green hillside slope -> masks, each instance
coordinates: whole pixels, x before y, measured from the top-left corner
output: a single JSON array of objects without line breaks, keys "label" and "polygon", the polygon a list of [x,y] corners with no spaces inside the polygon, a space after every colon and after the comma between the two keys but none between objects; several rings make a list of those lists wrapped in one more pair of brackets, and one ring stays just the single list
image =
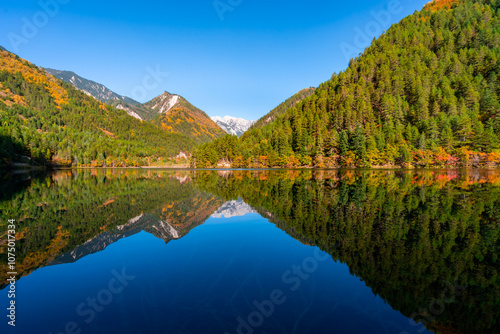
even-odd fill
[{"label": "green hillside slope", "polygon": [[295,105],[313,94],[316,88],[310,87],[312,88],[307,88],[300,91],[291,97],[264,116],[259,119],[250,129],[260,128],[272,122],[287,111],[289,109],[295,106]]},{"label": "green hillside slope", "polygon": [[0,165],[8,165],[15,161],[41,165],[56,162],[66,165],[107,166],[134,166],[166,163],[169,158],[177,155],[181,151],[190,151],[195,143],[186,136],[173,133],[167,133],[153,124],[141,121],[129,116],[126,112],[104,104],[76,89],[72,86],[56,79],[40,68],[6,51],[1,51],[0,56]]}]

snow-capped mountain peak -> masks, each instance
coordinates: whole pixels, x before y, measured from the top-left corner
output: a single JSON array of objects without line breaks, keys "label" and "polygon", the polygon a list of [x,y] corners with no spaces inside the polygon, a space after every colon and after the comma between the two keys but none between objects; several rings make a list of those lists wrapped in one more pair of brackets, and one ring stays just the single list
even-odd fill
[{"label": "snow-capped mountain peak", "polygon": [[251,121],[240,118],[237,118],[229,116],[222,117],[216,116],[211,119],[216,123],[227,133],[233,135],[240,136],[250,128],[256,121]]},{"label": "snow-capped mountain peak", "polygon": [[247,204],[241,199],[234,201],[229,201],[222,205],[216,212],[211,215],[212,218],[227,218],[243,216],[249,213],[257,213],[251,206]]}]

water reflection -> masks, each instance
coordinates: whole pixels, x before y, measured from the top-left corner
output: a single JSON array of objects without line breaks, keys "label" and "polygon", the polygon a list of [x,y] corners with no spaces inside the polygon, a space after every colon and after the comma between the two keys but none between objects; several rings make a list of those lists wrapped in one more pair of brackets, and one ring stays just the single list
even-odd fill
[{"label": "water reflection", "polygon": [[[280,290],[288,300],[258,326],[260,332],[276,333],[307,332],[330,333],[334,327],[338,332],[421,333],[427,329],[437,333],[494,332],[497,328],[499,291],[497,271],[500,194],[500,174],[493,170],[390,171],[195,171],[87,170],[60,172],[38,176],[10,176],[0,206],[1,216],[18,218],[18,272],[25,277],[38,268],[49,266],[37,276],[33,274],[18,282],[33,293],[23,297],[27,304],[36,307],[44,294],[35,288],[44,281],[39,277],[51,274],[50,268],[62,268],[59,273],[80,268],[83,276],[91,275],[90,265],[108,272],[120,265],[136,269],[137,280],[131,283],[127,299],[84,330],[91,333],[103,333],[112,322],[120,321],[120,333],[143,333],[139,324],[147,320],[150,332],[197,333],[216,333],[256,330],[248,318],[259,304],[270,300],[272,291]],[[57,296],[55,317],[39,317],[48,330],[57,330],[67,317],[58,309],[70,299],[92,290],[83,278],[71,287],[81,292]],[[309,244],[328,253],[334,261],[304,268],[319,268],[312,273],[295,272],[283,278],[290,268],[300,268],[304,260],[316,256]],[[142,306],[138,322],[122,320],[138,300]],[[6,274],[6,255],[2,248],[1,276]],[[143,252],[139,263],[133,249]],[[301,288],[291,292],[298,279]],[[161,310],[170,310],[170,315],[162,316]],[[413,318],[422,324],[413,323],[404,317]]]}]

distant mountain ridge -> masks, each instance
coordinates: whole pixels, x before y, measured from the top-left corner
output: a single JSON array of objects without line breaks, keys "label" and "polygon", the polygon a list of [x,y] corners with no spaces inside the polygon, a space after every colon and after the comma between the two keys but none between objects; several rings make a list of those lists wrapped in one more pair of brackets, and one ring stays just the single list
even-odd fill
[{"label": "distant mountain ridge", "polygon": [[217,116],[211,118],[214,122],[218,124],[225,132],[231,135],[235,135],[239,137],[249,129],[256,121],[252,121],[240,118],[228,116],[223,117]]},{"label": "distant mountain ridge", "polygon": [[155,116],[151,111],[146,108],[140,103],[126,96],[119,95],[100,83],[84,78],[71,71],[64,71],[47,68],[45,68],[46,71],[57,78],[72,85],[89,96],[91,96],[100,101],[108,104],[125,111],[131,116],[140,120],[149,120]]},{"label": "distant mountain ridge", "polygon": [[[84,78],[73,72],[46,68],[45,70],[59,79],[72,85],[86,94],[93,97],[118,109],[126,111],[128,115],[143,121],[150,121],[161,127],[166,131],[187,135],[193,138],[198,144],[218,138],[226,134],[234,135],[240,137],[257,122],[229,116],[221,117],[210,117],[202,110],[194,106],[182,96],[165,91],[164,93],[143,104],[128,97],[117,94],[105,86],[94,81]],[[306,93],[313,87],[300,92],[286,102],[287,106],[295,103],[310,94]],[[279,113],[275,111],[271,117]]]},{"label": "distant mountain ridge", "polygon": [[191,138],[197,143],[201,143],[219,138],[226,133],[214,122],[210,118],[207,114],[200,109],[194,106],[184,98],[182,96],[166,92],[143,104],[125,96],[120,95],[112,91],[105,86],[94,81],[86,79],[70,71],[63,71],[51,69],[45,69],[48,73],[53,75],[57,78],[72,85],[86,94],[100,101],[108,104],[118,109],[126,111],[128,115],[140,120],[154,123],[165,131],[171,133],[175,133],[185,135]]},{"label": "distant mountain ridge", "polygon": [[112,91],[105,86],[96,82],[86,79],[82,77],[71,71],[64,71],[47,68],[44,68],[48,73],[53,75],[57,78],[66,82],[70,83],[78,89],[90,96],[92,96],[98,100],[105,103],[111,100],[123,101],[128,104],[135,105],[139,105],[140,103],[128,97],[120,95]]}]

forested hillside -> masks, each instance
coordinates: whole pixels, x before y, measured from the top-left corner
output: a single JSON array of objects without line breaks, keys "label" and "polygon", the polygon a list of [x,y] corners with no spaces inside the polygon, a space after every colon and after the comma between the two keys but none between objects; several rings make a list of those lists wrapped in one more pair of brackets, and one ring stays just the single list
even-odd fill
[{"label": "forested hillside", "polygon": [[291,97],[264,116],[259,119],[256,123],[252,125],[251,129],[255,128],[259,128],[264,126],[272,122],[277,119],[280,115],[284,114],[287,110],[295,106],[295,105],[313,94],[316,88],[310,87],[312,88],[307,88],[300,91],[296,94]]},{"label": "forested hillside", "polygon": [[165,92],[163,94],[144,104],[143,107],[147,108],[156,112],[156,116],[152,118],[152,122],[168,132],[178,133],[187,135],[199,144],[207,142],[224,136],[225,132],[204,112],[194,106],[183,97]]},{"label": "forested hillside", "polygon": [[438,0],[391,27],[357,58],[352,60],[347,69],[319,86],[312,96],[288,109],[273,122],[261,128],[256,128],[246,133],[241,139],[226,137],[200,147],[192,162],[199,167],[217,166],[221,161],[229,162],[234,167],[286,167],[313,166],[319,167],[356,166],[494,166],[500,162],[499,146],[500,124],[499,82],[500,56],[500,0],[470,0],[450,1]]},{"label": "forested hillside", "polygon": [[191,138],[180,134],[168,133],[155,125],[130,117],[126,112],[104,104],[76,89],[71,85],[58,80],[40,68],[6,51],[0,51],[0,165],[8,165],[15,161],[41,165],[54,163],[77,166],[131,166],[164,164],[182,151],[190,151],[195,143]]}]

